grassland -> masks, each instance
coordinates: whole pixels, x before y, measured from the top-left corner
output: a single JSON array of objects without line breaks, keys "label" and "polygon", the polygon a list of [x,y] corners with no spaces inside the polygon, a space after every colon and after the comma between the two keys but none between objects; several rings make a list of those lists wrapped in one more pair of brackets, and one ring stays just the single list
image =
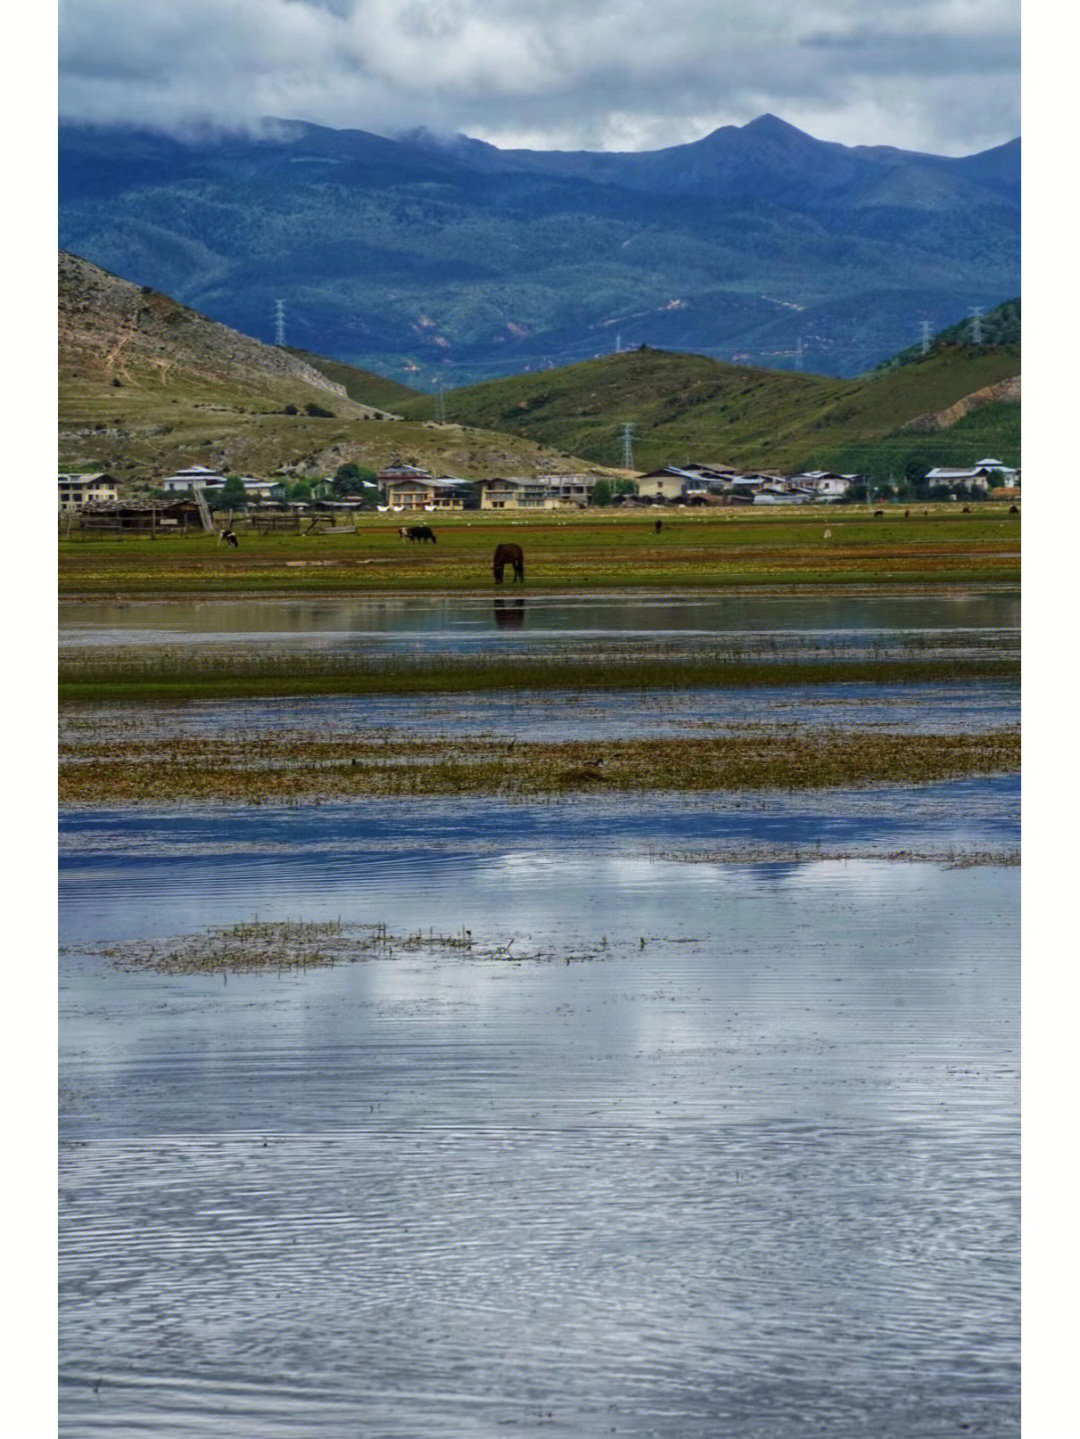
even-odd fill
[{"label": "grassland", "polygon": [[[876,520],[866,506],[687,511],[593,511],[566,516],[551,512],[530,516],[476,512],[430,517],[437,535],[436,545],[403,543],[398,533],[401,517],[374,515],[324,533],[243,534],[235,551],[200,533],[174,538],[72,536],[60,539],[58,564],[60,597],[128,599],[253,594],[494,593],[490,559],[496,542],[510,538],[522,544],[526,557],[525,585],[504,584],[499,594],[587,592],[632,588],[652,591],[723,590],[735,587],[829,587],[1017,583],[1020,572],[1020,524],[1007,505],[979,504],[966,514],[960,504],[910,509],[892,505]],[[662,513],[662,532],[653,527]]]},{"label": "grassland", "polygon": [[921,433],[906,430],[877,440],[852,443],[821,451],[817,457],[822,468],[837,470],[843,473],[861,473],[879,485],[903,478],[909,466],[924,474],[936,466],[965,468],[976,458],[991,456],[1019,465],[1021,450],[1021,408],[1019,404],[998,402],[982,406],[953,424],[938,431]]},{"label": "grassland", "polygon": [[395,412],[403,404],[418,397],[422,392],[384,376],[344,363],[312,354],[300,348],[287,346],[287,353],[310,365],[344,388],[349,398],[361,404],[377,407],[385,411]]},{"label": "grassland", "polygon": [[[164,386],[159,375],[148,373],[132,362],[124,388],[115,390],[103,377],[61,375],[59,445],[62,469],[110,472],[139,483],[195,462],[234,473],[268,476],[286,472],[322,478],[346,462],[379,469],[402,457],[435,472],[483,477],[503,473],[528,474],[586,466],[524,436],[503,435],[453,425],[373,419],[350,400],[280,383],[278,396],[254,395],[248,388],[172,375]],[[314,396],[330,416],[308,416],[304,406]],[[284,412],[290,401],[297,414]]]}]

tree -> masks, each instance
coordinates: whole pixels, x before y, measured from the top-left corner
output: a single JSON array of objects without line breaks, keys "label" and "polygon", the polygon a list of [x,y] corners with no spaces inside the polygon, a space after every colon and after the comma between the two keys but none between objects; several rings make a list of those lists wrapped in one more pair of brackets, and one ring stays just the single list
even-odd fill
[{"label": "tree", "polygon": [[376,477],[376,471],[351,463],[347,463],[339,466],[335,473],[332,483],[333,492],[339,496],[356,493],[359,489],[363,481],[374,481]]},{"label": "tree", "polygon": [[917,484],[924,479],[930,469],[934,467],[934,461],[929,460],[926,454],[914,453],[907,458],[904,468],[904,475],[906,480],[913,484]]},{"label": "tree", "polygon": [[228,476],[223,486],[218,492],[214,502],[214,509],[236,509],[243,508],[246,503],[246,491],[241,479],[236,476]]},{"label": "tree", "polygon": [[590,504],[598,506],[605,506],[611,504],[612,494],[611,484],[606,479],[599,479],[593,487],[590,498]]}]

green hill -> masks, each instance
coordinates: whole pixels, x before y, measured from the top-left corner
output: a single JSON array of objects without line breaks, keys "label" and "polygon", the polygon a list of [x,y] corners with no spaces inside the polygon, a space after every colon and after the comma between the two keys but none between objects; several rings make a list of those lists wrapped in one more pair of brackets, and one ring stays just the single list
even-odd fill
[{"label": "green hill", "polygon": [[395,411],[408,401],[419,397],[422,392],[383,376],[334,360],[312,354],[300,348],[285,346],[287,353],[304,362],[343,388],[348,396],[356,402],[385,410]]},{"label": "green hill", "polygon": [[[447,393],[444,404],[448,419],[520,435],[585,456],[597,464],[619,464],[623,452],[624,425],[631,424],[635,467],[642,470],[693,460],[753,468],[788,470],[811,465],[826,454],[893,435],[916,418],[943,411],[970,395],[1020,373],[1019,346],[944,347],[911,363],[882,374],[850,380],[737,366],[702,357],[643,348],[555,370],[488,382]],[[431,416],[436,400],[425,396],[401,406],[407,418]]]},{"label": "green hill", "polygon": [[[1002,348],[1019,347],[1021,343],[1021,299],[1016,297],[985,312],[979,319],[980,346]],[[930,342],[930,352],[934,353],[959,348],[965,351],[974,350],[974,316],[969,317],[937,333]],[[874,368],[873,374],[879,375],[908,364],[916,363],[924,355],[920,344],[908,348]]]}]

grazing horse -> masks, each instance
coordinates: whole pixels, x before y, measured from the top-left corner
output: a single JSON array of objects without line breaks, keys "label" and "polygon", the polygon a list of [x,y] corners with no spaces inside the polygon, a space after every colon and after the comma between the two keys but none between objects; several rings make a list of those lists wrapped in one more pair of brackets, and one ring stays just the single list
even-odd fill
[{"label": "grazing horse", "polygon": [[1019,515],[1020,511],[1018,506],[1015,504],[1010,505],[1008,513],[1013,514]]},{"label": "grazing horse", "polygon": [[429,540],[433,543],[437,542],[436,537],[430,526],[426,525],[411,525],[407,527],[402,526],[399,532],[402,539],[421,542]]},{"label": "grazing horse", "polygon": [[493,560],[493,570],[495,582],[501,584],[503,581],[504,569],[507,564],[512,567],[515,581],[524,581],[524,571],[523,552],[521,546],[515,543],[500,543],[495,548]]},{"label": "grazing horse", "polygon": [[654,530],[657,534],[661,532],[663,523],[661,519],[657,519],[654,524]]},{"label": "grazing horse", "polygon": [[873,512],[873,516],[875,519],[884,517],[884,510],[876,510]]}]

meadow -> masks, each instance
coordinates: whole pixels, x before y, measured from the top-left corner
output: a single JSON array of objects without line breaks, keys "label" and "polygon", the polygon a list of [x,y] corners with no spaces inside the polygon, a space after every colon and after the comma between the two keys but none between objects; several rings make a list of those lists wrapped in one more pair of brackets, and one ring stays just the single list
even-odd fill
[{"label": "meadow", "polygon": [[955,504],[913,507],[886,505],[878,519],[869,506],[598,510],[570,514],[475,511],[422,516],[436,531],[436,544],[403,542],[398,527],[410,517],[363,512],[354,523],[320,526],[319,532],[240,533],[240,548],[233,550],[201,532],[151,540],[145,533],[105,537],[75,532],[60,538],[58,564],[60,598],[141,598],[257,594],[481,592],[494,589],[490,556],[499,540],[517,540],[525,551],[525,586],[503,585],[504,592],[584,592],[627,589],[688,590],[770,586],[947,585],[1018,581],[1020,572],[1019,519],[1006,504],[986,503],[967,507]]}]

